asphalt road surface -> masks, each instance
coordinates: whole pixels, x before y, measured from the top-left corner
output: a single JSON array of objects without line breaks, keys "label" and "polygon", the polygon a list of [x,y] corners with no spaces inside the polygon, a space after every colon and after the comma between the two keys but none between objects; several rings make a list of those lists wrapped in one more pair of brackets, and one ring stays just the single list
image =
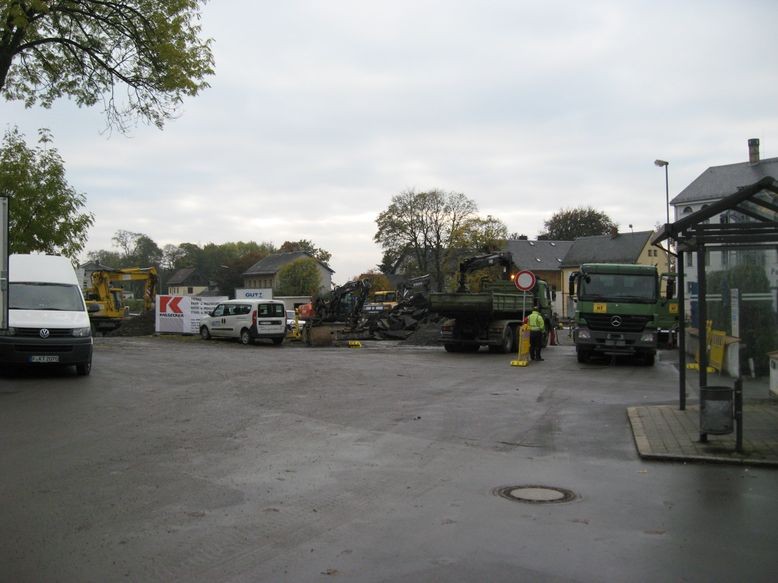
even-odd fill
[{"label": "asphalt road surface", "polygon": [[[629,361],[580,365],[570,345],[546,348],[543,361],[524,368],[510,367],[511,355],[446,353],[442,348],[375,343],[358,348],[278,347],[176,337],[97,338],[92,375],[80,378],[71,370],[0,372],[0,581],[227,581],[442,581],[776,581],[778,562],[778,471],[735,466],[645,462],[637,456],[626,414],[626,406],[676,402],[677,371],[661,358],[653,368]],[[529,498],[571,492],[574,500],[550,503],[513,501],[497,495],[499,487],[537,486]]]}]

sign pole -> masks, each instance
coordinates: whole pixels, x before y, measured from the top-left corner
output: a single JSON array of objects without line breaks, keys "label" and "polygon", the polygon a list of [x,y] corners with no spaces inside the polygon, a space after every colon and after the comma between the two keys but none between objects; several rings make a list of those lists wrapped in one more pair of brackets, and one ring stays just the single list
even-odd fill
[{"label": "sign pole", "polygon": [[526,305],[527,293],[535,287],[536,283],[536,277],[531,271],[523,270],[516,274],[514,281],[516,288],[522,292],[522,323],[518,330],[518,352],[516,360],[511,361],[511,366],[516,366],[525,367],[529,364],[526,358],[522,358],[522,353],[526,354],[527,349],[524,345],[528,340],[528,325],[523,322],[526,314]]}]

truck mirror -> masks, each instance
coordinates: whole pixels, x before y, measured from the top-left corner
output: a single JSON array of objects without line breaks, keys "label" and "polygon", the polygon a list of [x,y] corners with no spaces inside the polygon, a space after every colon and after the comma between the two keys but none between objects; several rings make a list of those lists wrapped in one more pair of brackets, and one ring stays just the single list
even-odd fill
[{"label": "truck mirror", "polygon": [[673,299],[675,295],[675,278],[668,278],[666,285],[665,295],[667,300]]},{"label": "truck mirror", "polygon": [[552,301],[556,301],[556,295],[557,293],[556,286],[553,286],[551,292],[551,297]]},{"label": "truck mirror", "polygon": [[569,283],[568,294],[568,295],[572,297],[575,295],[575,282],[577,275],[578,277],[578,272],[570,273],[568,285]]}]

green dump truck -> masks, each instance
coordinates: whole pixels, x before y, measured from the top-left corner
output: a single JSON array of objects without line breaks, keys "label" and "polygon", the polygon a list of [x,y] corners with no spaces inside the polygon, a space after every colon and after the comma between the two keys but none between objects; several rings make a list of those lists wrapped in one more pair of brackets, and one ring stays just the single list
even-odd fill
[{"label": "green dump truck", "polygon": [[657,349],[659,290],[658,274],[655,266],[628,264],[583,264],[579,271],[571,274],[569,282],[569,294],[576,301],[575,324],[573,337],[579,362],[586,362],[593,354],[619,355],[623,354],[641,356],[649,366],[654,364]]},{"label": "green dump truck", "polygon": [[[519,291],[512,280],[515,270],[510,252],[474,257],[460,264],[458,289],[454,292],[432,292],[429,296],[430,310],[445,318],[441,326],[439,339],[447,352],[475,352],[482,346],[488,346],[490,351],[506,353],[517,350],[517,334],[525,315],[529,315],[534,303],[539,306],[546,322],[546,329],[543,342],[545,347],[548,342],[548,334],[552,325],[552,299],[554,295],[546,282],[538,279],[534,287],[528,292]],[[503,269],[502,279],[495,281],[482,281],[479,292],[469,292],[465,283],[465,275],[471,271],[494,265],[500,265]]]}]

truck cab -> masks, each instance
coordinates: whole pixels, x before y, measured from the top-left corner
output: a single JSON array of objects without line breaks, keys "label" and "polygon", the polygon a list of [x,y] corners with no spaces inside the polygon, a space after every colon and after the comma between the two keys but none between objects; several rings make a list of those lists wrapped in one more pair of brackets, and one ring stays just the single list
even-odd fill
[{"label": "truck cab", "polygon": [[596,354],[613,355],[640,355],[649,366],[654,364],[657,347],[657,309],[659,298],[659,287],[657,271],[655,266],[627,264],[583,264],[579,271],[571,275],[569,285],[570,296],[576,301],[575,324],[573,335],[579,362],[587,362],[591,356]]}]

